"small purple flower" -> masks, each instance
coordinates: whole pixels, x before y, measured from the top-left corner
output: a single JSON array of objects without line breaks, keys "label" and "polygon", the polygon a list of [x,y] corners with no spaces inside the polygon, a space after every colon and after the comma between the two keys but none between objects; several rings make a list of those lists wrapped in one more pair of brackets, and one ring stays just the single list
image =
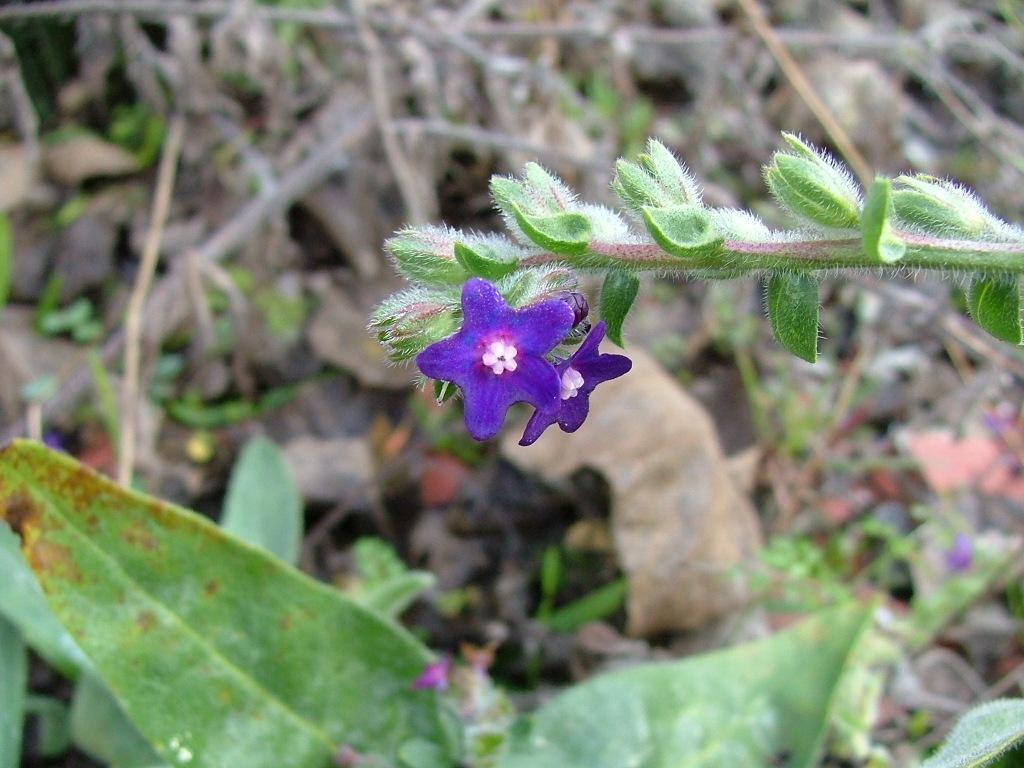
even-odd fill
[{"label": "small purple flower", "polygon": [[451,660],[446,657],[437,661],[427,664],[422,672],[413,682],[411,687],[415,690],[433,690],[442,691],[447,689],[452,665]]},{"label": "small purple flower", "polygon": [[56,451],[67,452],[65,441],[62,435],[59,431],[51,429],[44,433],[42,441],[44,445],[52,450]]},{"label": "small purple flower", "polygon": [[972,564],[973,544],[970,537],[962,533],[956,535],[953,543],[950,549],[946,551],[945,556],[946,564],[949,570],[955,572],[963,572],[969,570]]},{"label": "small purple flower", "polygon": [[508,409],[514,402],[527,402],[544,414],[557,412],[559,405],[559,375],[545,357],[570,331],[574,318],[573,310],[561,300],[549,300],[519,309],[509,307],[495,287],[484,279],[472,278],[463,286],[462,297],[463,326],[456,334],[431,345],[418,355],[416,362],[422,373],[430,378],[453,382],[461,388],[464,400],[464,417],[468,432],[474,439],[483,441],[495,436],[503,424]]},{"label": "small purple flower", "polygon": [[560,403],[555,411],[542,411],[538,409],[526,426],[520,445],[527,446],[536,441],[548,426],[557,422],[562,431],[569,433],[576,431],[583,423],[589,413],[589,396],[598,384],[622,376],[631,369],[631,361],[623,355],[598,353],[598,347],[605,334],[605,324],[599,321],[570,358],[556,363],[555,367],[560,380]]}]

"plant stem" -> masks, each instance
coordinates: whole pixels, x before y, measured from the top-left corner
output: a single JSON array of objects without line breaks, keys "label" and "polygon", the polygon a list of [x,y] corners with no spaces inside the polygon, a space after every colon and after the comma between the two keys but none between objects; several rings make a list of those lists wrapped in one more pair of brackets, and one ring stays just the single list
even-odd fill
[{"label": "plant stem", "polygon": [[[654,243],[618,243],[593,241],[583,259],[584,265],[604,268],[613,267],[684,273],[698,270],[706,277],[732,277],[752,272],[783,269],[806,271],[856,268],[907,268],[949,271],[1024,273],[1024,243],[947,239],[906,232],[895,232],[907,245],[905,257],[894,264],[883,264],[871,258],[865,253],[859,236],[828,240],[802,240],[759,242],[726,240],[719,252],[690,259],[671,256]],[[556,254],[538,253],[523,260],[524,266],[574,260]]]}]

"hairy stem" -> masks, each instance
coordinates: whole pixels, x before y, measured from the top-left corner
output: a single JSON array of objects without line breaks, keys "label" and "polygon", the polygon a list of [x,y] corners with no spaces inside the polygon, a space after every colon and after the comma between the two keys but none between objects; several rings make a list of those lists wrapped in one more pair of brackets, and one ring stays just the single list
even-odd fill
[{"label": "hairy stem", "polygon": [[[704,255],[691,260],[672,256],[655,243],[623,243],[592,241],[584,258],[587,265],[604,268],[621,267],[643,270],[678,272],[700,270],[706,277],[709,271],[728,277],[766,270],[789,269],[796,271],[811,271],[850,268],[877,268],[884,267],[1024,274],[1024,243],[947,239],[906,232],[895,232],[907,245],[905,256],[897,264],[887,265],[872,259],[863,251],[861,237],[762,242],[726,240],[718,253],[712,256]],[[540,252],[524,259],[524,266],[567,261],[565,256]]]}]

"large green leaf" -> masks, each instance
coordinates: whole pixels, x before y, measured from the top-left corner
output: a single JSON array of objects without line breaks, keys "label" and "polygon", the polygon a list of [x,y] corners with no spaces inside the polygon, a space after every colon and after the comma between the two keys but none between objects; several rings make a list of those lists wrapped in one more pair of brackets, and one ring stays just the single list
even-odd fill
[{"label": "large green leaf", "polygon": [[559,696],[517,729],[500,768],[622,768],[627,765],[648,768],[717,768],[721,766],[781,766],[805,768],[816,764],[833,696],[849,658],[869,622],[871,611],[857,605],[828,610],[794,628],[763,641],[678,662],[649,664],[598,677]]},{"label": "large green leaf", "polygon": [[303,510],[302,499],[289,469],[280,451],[274,443],[264,437],[255,437],[245,445],[231,473],[221,524],[224,530],[252,544],[262,547],[288,563],[295,564],[298,558],[303,527]]},{"label": "large green leaf", "polygon": [[20,759],[27,678],[27,651],[17,627],[0,616],[0,768],[14,768],[19,765]]},{"label": "large green leaf", "polygon": [[272,556],[235,539],[193,513],[120,488],[67,457],[20,440],[0,452],[0,514],[21,536],[25,556],[41,583],[52,610],[70,632],[133,723],[167,762],[203,767],[216,766],[320,768],[342,744],[393,762],[402,744],[415,738],[433,742],[448,750],[451,742],[434,692],[412,691],[409,684],[432,657],[411,635],[285,565]]},{"label": "large green leaf", "polygon": [[791,353],[811,363],[816,362],[817,350],[819,303],[817,282],[810,276],[802,273],[778,273],[771,276],[766,286],[766,308],[770,324],[777,341]]},{"label": "large green leaf", "polygon": [[941,748],[935,755],[925,762],[922,768],[980,768],[991,763],[1015,745],[1024,743],[1024,699],[1005,699],[989,702],[971,710],[958,722]]}]

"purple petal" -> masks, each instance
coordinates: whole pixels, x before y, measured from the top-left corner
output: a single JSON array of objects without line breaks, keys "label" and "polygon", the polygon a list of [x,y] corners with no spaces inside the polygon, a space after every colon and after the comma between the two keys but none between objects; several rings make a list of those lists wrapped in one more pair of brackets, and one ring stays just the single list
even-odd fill
[{"label": "purple petal", "polygon": [[582,361],[596,355],[601,341],[603,340],[606,330],[606,325],[603,321],[599,321],[593,327],[587,336],[579,346],[570,359],[573,361]]},{"label": "purple petal", "polygon": [[589,393],[581,391],[575,396],[562,401],[558,416],[558,425],[564,432],[571,433],[579,429],[585,420],[589,412]]},{"label": "purple petal", "polygon": [[557,422],[558,418],[558,413],[544,412],[540,410],[536,410],[527,424],[522,437],[518,444],[522,446],[528,446],[534,443],[543,433],[548,427]]},{"label": "purple petal", "polygon": [[557,413],[560,400],[560,377],[551,364],[541,357],[533,356],[526,356],[520,362],[512,377],[516,391],[516,402],[528,402],[540,411],[547,413]]},{"label": "purple petal", "polygon": [[478,331],[495,328],[503,324],[511,311],[504,299],[493,284],[480,278],[472,278],[464,284],[461,296],[461,302],[464,320],[463,325],[463,331]]},{"label": "purple petal", "polygon": [[451,668],[451,662],[448,658],[444,658],[438,661],[427,664],[420,675],[414,680],[411,687],[416,690],[420,690],[431,689],[441,691],[445,690],[448,686],[448,679]]},{"label": "purple petal", "polygon": [[522,350],[538,355],[544,355],[561,342],[572,328],[574,313],[568,305],[559,300],[549,300],[514,311],[514,334]]},{"label": "purple petal", "polygon": [[466,338],[461,332],[430,345],[417,356],[416,363],[421,372],[427,377],[445,381],[452,381],[461,378],[459,374],[467,370],[473,361],[474,356],[472,348],[467,343]]},{"label": "purple petal", "polygon": [[497,376],[480,364],[470,371],[468,380],[461,382],[464,400],[464,419],[467,430],[472,438],[479,441],[485,441],[495,436],[499,431],[504,421],[508,408],[517,400],[517,388],[512,381],[513,375],[506,373]]},{"label": "purple petal", "polygon": [[572,366],[583,376],[584,380],[582,391],[588,393],[592,391],[599,384],[624,375],[631,369],[632,363],[628,357],[612,354],[601,354],[595,358],[573,363]]},{"label": "purple petal", "polygon": [[958,572],[964,572],[971,568],[973,557],[973,544],[970,537],[962,533],[956,535],[952,546],[946,553],[946,562],[947,566],[951,571]]}]

